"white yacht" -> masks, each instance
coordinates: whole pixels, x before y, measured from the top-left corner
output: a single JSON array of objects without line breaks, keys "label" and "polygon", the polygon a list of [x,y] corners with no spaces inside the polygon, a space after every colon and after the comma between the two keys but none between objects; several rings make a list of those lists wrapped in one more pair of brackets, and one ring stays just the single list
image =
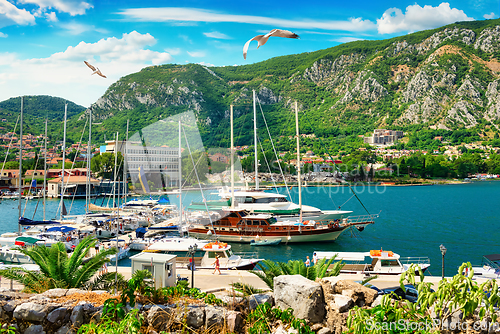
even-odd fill
[{"label": "white yacht", "polygon": [[403,258],[391,251],[373,250],[369,252],[348,252],[316,251],[315,253],[318,259],[326,258],[329,259],[335,256],[335,261],[342,261],[346,263],[341,270],[341,273],[357,274],[392,275],[398,275],[408,270],[411,265],[416,265],[424,272],[430,265],[430,261],[428,257],[411,257]]},{"label": "white yacht", "polygon": [[[290,218],[296,217],[300,214],[300,209],[299,205],[289,201],[285,195],[275,193],[260,191],[239,191],[235,190],[235,204],[233,208],[256,213],[269,213],[278,216]],[[317,221],[327,221],[348,218],[352,211],[338,210],[322,210],[312,206],[302,205],[302,217],[313,218]],[[224,187],[219,190],[220,199],[231,201],[231,191],[229,187]]]}]

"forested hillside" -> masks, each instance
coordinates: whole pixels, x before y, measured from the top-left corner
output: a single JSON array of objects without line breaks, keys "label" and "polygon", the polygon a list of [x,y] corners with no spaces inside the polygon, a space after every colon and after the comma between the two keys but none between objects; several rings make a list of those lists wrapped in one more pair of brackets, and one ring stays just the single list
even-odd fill
[{"label": "forested hillside", "polygon": [[[197,64],[152,66],[124,77],[111,85],[103,96],[92,105],[96,123],[93,130],[95,140],[103,140],[106,134],[110,139],[115,132],[125,133],[126,121],[130,119],[130,134],[156,121],[187,110],[195,112],[205,145],[215,147],[229,145],[229,104],[235,104],[236,145],[252,145],[252,90],[256,90],[258,99],[265,114],[272,136],[279,140],[278,149],[287,150],[293,148],[294,125],[292,108],[295,101],[299,103],[301,133],[319,136],[329,149],[337,151],[355,148],[363,145],[362,137],[378,127],[405,131],[406,139],[401,145],[411,148],[435,144],[432,139],[438,135],[451,142],[466,142],[491,139],[499,132],[500,118],[500,20],[492,20],[455,23],[444,27],[380,41],[357,41],[314,52],[284,56],[245,66],[205,67]],[[322,153],[318,140],[311,138],[303,140],[304,145]],[[83,128],[85,114],[72,118],[73,129]],[[260,136],[264,142],[267,136],[262,117],[259,117]]]}]

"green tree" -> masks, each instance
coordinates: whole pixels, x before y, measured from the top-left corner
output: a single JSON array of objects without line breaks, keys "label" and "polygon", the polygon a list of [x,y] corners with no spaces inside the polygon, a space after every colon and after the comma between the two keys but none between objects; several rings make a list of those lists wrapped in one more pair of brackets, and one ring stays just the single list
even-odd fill
[{"label": "green tree", "polygon": [[49,247],[42,245],[37,245],[31,248],[20,248],[20,252],[30,257],[34,263],[40,267],[40,271],[31,271],[20,268],[13,268],[0,270],[0,276],[13,280],[24,285],[25,291],[29,292],[38,293],[55,288],[79,288],[84,286],[90,282],[92,278],[105,263],[109,261],[108,256],[117,253],[117,248],[112,248],[102,251],[86,260],[85,258],[88,254],[90,249],[95,247],[97,239],[91,236],[89,236],[80,241],[69,257],[65,246],[61,241]]},{"label": "green tree", "polygon": [[[113,175],[115,164],[115,155],[111,153],[104,153],[94,156],[91,160],[91,168],[92,172],[96,174],[98,177],[102,177],[106,179],[110,179]],[[117,161],[118,165],[117,172],[118,175],[122,175],[123,161],[123,157],[121,153],[122,152],[118,152],[118,157]]]}]

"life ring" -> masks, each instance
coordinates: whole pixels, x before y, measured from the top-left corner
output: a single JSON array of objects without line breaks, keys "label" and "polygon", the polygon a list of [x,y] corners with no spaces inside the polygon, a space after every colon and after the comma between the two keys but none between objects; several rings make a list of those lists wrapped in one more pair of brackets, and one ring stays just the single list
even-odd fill
[{"label": "life ring", "polygon": [[70,242],[71,241],[71,237],[69,235],[66,239],[67,242]]}]

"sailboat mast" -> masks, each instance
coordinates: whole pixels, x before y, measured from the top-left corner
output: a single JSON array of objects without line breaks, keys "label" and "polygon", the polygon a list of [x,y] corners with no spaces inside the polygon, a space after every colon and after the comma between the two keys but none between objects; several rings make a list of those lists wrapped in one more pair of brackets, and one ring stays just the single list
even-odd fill
[{"label": "sailboat mast", "polygon": [[91,201],[91,187],[90,183],[91,173],[91,144],[92,122],[92,104],[89,109],[89,135],[87,151],[87,174],[86,195],[86,212],[90,212],[89,206]]},{"label": "sailboat mast", "polygon": [[230,105],[230,117],[231,137],[231,149],[230,153],[231,173],[231,208],[234,208],[234,202],[235,198],[234,193],[234,145],[233,124],[233,105]]},{"label": "sailboat mast", "polygon": [[298,112],[298,106],[296,100],[295,102],[295,108],[296,128],[296,135],[297,155],[297,168],[298,182],[299,202],[300,218],[300,222],[302,222],[302,203],[301,186],[301,182],[300,161],[300,144],[299,133]]},{"label": "sailboat mast", "polygon": [[[115,154],[115,159],[114,174],[113,193],[113,208],[114,208],[116,204],[115,199],[116,187],[117,171],[117,167],[118,149],[118,132],[116,133],[115,144],[114,152]],[[118,235],[117,236],[118,238]]]},{"label": "sailboat mast", "polygon": [[[21,214],[22,206],[22,150],[23,144],[22,146],[23,132],[23,109],[24,97],[21,97],[21,101],[20,122],[20,140],[19,161],[19,179],[18,181],[19,185],[19,189],[18,206],[19,214],[18,216],[20,220],[22,214],[22,212]],[[18,224],[18,234],[21,235],[21,226],[22,225]]]},{"label": "sailboat mast", "polygon": [[64,185],[65,161],[65,153],[66,133],[67,112],[67,103],[65,103],[64,124],[63,138],[62,153],[62,166],[61,193],[60,208],[61,206],[60,216],[60,220],[62,220],[64,204],[64,201],[63,201],[65,189]]},{"label": "sailboat mast", "polygon": [[256,94],[254,89],[253,91],[253,102],[254,122],[254,141],[255,149],[254,147],[255,153],[255,190],[259,190],[258,168],[258,154],[257,156],[258,151],[257,146],[258,146],[257,139],[257,119],[256,114],[257,116],[256,109]]},{"label": "sailboat mast", "polygon": [[181,125],[181,120],[179,116],[178,126],[179,124],[179,145],[178,160],[179,176],[178,174],[179,190],[179,226],[183,225],[182,224],[182,210],[183,212],[182,203],[182,163],[181,158],[182,160],[181,143],[181,130],[182,132]]},{"label": "sailboat mast", "polygon": [[127,120],[126,137],[124,152],[124,162],[123,179],[122,181],[124,182],[123,187],[123,193],[124,199],[123,203],[126,203],[127,201],[127,170],[128,166],[127,163],[127,159],[125,158],[127,154],[128,132],[129,132],[129,120]]},{"label": "sailboat mast", "polygon": [[46,182],[47,168],[47,161],[46,163],[47,155],[47,127],[48,121],[46,118],[45,125],[45,131],[44,154],[44,172],[43,191],[43,219],[45,222],[46,218],[46,190],[47,186]]}]

